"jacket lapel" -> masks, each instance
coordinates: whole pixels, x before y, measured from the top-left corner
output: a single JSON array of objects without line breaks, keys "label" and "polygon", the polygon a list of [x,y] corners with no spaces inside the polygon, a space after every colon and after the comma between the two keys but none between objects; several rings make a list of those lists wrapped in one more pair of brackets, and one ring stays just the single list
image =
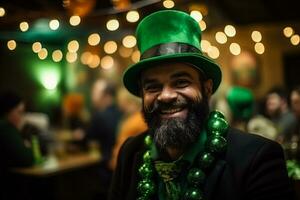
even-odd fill
[{"label": "jacket lapel", "polygon": [[204,188],[204,196],[206,200],[211,200],[213,195],[213,192],[216,191],[216,187],[218,182],[219,181],[222,174],[224,170],[226,162],[223,160],[218,160],[215,164],[213,169],[212,169],[208,175]]},{"label": "jacket lapel", "polygon": [[143,153],[144,152],[140,151],[136,153],[133,160],[132,170],[131,175],[132,173],[132,178],[131,180],[129,192],[127,197],[128,200],[137,199],[137,187],[139,179],[138,168],[139,168],[141,164],[141,160]]}]

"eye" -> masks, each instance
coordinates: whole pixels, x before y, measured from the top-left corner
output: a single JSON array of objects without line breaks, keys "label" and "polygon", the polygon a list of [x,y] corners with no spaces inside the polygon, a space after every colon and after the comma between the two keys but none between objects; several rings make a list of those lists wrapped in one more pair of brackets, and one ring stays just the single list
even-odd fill
[{"label": "eye", "polygon": [[145,84],[144,86],[144,90],[147,92],[151,92],[151,93],[159,91],[161,89],[161,85],[157,83],[152,83],[150,84]]},{"label": "eye", "polygon": [[190,81],[185,79],[178,79],[177,81],[176,79],[175,86],[178,88],[182,88],[186,87],[190,85]]}]

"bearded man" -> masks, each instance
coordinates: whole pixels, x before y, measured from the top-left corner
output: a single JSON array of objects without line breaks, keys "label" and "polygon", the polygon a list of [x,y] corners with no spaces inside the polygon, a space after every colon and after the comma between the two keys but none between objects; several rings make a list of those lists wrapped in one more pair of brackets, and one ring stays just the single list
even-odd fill
[{"label": "bearded man", "polygon": [[203,199],[210,200],[231,199],[239,200],[292,199],[292,191],[287,174],[282,148],[276,143],[258,136],[243,133],[229,127],[224,117],[220,112],[214,111],[209,113],[209,100],[211,96],[217,89],[221,81],[221,70],[216,63],[202,55],[200,46],[201,32],[198,23],[186,13],[178,11],[167,10],[154,13],[142,20],[137,29],[137,38],[139,49],[141,53],[141,61],[130,67],[124,73],[123,81],[126,88],[133,94],[142,98],[143,104],[143,114],[149,128],[145,133],[127,140],[122,147],[119,154],[118,161],[111,187],[109,199],[114,200],[150,200],[157,199],[162,200]]}]

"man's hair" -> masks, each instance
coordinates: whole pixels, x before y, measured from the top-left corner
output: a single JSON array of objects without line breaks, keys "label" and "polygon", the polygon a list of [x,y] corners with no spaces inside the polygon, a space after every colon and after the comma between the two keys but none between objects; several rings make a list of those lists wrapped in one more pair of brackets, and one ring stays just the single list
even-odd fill
[{"label": "man's hair", "polygon": [[15,93],[11,91],[6,91],[0,94],[0,117],[2,117],[9,113],[10,111],[23,101],[23,100],[20,96]]},{"label": "man's hair", "polygon": [[292,89],[292,92],[295,92],[299,94],[300,96],[300,85],[297,86]]},{"label": "man's hair", "polygon": [[288,94],[286,90],[284,88],[280,87],[274,87],[268,91],[267,95],[273,94],[277,94],[280,98],[286,100],[287,102],[288,98]]}]

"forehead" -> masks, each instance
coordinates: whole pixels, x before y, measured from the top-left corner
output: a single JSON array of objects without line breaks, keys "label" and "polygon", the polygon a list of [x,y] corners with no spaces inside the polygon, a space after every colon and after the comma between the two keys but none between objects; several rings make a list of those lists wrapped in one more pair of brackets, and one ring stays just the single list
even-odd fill
[{"label": "forehead", "polygon": [[142,72],[142,80],[147,79],[153,79],[168,78],[175,74],[187,74],[191,76],[192,78],[199,79],[199,71],[190,65],[183,63],[164,63],[162,64],[156,65]]}]

